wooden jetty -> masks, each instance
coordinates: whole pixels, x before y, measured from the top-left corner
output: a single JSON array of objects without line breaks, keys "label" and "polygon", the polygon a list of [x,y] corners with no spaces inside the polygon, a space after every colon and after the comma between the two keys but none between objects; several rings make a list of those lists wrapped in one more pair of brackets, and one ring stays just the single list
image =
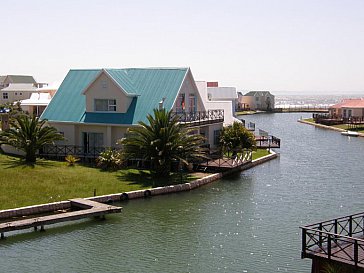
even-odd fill
[{"label": "wooden jetty", "polygon": [[325,265],[330,264],[342,268],[341,272],[360,273],[364,272],[364,212],[317,223],[302,227],[302,250],[301,254],[302,258],[312,258],[312,273],[316,273],[323,272]]},{"label": "wooden jetty", "polygon": [[5,232],[20,230],[31,228],[38,229],[39,227],[41,231],[44,231],[44,226],[68,221],[72,221],[90,217],[105,217],[106,214],[115,213],[121,212],[121,207],[118,207],[97,202],[80,198],[69,200],[72,211],[37,217],[33,217],[22,219],[17,220],[11,219],[7,219],[10,221],[0,223],[0,229],[1,239],[5,239]]},{"label": "wooden jetty", "polygon": [[238,168],[242,166],[251,162],[252,160],[252,151],[250,150],[243,150],[235,156],[233,157],[225,157],[214,159],[208,159],[205,161],[198,164],[198,169],[205,171],[224,171],[233,169]]}]

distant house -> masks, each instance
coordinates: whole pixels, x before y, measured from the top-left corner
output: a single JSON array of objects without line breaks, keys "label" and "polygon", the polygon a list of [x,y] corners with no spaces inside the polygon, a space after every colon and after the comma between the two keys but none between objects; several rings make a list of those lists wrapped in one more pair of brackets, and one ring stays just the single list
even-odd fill
[{"label": "distant house", "polygon": [[90,152],[97,147],[115,147],[117,140],[123,138],[129,127],[138,126],[139,121],[148,122],[146,116],[153,113],[153,109],[162,107],[168,110],[172,110],[181,122],[194,129],[194,133],[205,135],[208,144],[214,145],[214,138],[222,128],[223,122],[223,115],[218,115],[219,111],[207,113],[191,72],[190,68],[128,68],[126,69],[104,69],[70,70],[50,103],[41,116],[41,119],[47,119],[49,124],[55,127],[64,134],[65,140],[58,145],[67,145],[80,146],[85,153]]},{"label": "distant house", "polygon": [[268,91],[251,91],[243,95],[239,92],[238,95],[238,109],[241,110],[257,110],[268,111],[274,109],[275,101],[274,95],[273,95]]},{"label": "distant house", "polygon": [[10,85],[8,84],[38,84],[32,76],[22,75],[7,75],[5,76],[0,76],[0,89],[1,89]]},{"label": "distant house", "polygon": [[359,98],[361,99],[347,99],[337,104],[333,105],[329,107],[329,113],[331,117],[342,119],[343,118],[349,118],[353,117],[364,118],[364,98]]},{"label": "distant house", "polygon": [[9,75],[5,76],[0,76],[0,104],[11,103],[22,100],[29,99],[33,92],[43,92],[38,90],[48,84],[41,83],[37,83],[32,76],[18,75]]},{"label": "distant house", "polygon": [[237,97],[236,87],[219,87],[218,82],[197,81],[196,84],[204,104],[207,110],[220,109],[224,109],[224,124],[227,125],[232,124],[236,119],[234,118],[235,114],[235,101]]}]

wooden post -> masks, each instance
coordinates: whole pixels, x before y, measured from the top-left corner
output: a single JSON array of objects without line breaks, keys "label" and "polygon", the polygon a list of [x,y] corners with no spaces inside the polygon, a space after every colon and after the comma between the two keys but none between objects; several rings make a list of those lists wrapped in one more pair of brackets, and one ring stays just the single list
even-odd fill
[{"label": "wooden post", "polygon": [[320,223],[319,226],[319,231],[320,229],[319,236],[319,246],[322,247],[322,231],[321,233],[322,229],[322,223]]},{"label": "wooden post", "polygon": [[45,231],[44,226],[45,225],[42,225],[40,231],[43,232]]},{"label": "wooden post", "polygon": [[307,232],[305,228],[303,228],[302,231],[302,244],[301,257],[302,259],[305,258],[306,250],[306,232]]},{"label": "wooden post", "polygon": [[332,235],[328,234],[328,240],[327,245],[328,243],[327,248],[328,253],[327,256],[328,254],[328,259],[331,259],[331,236]]},{"label": "wooden post", "polygon": [[5,236],[3,232],[1,232],[1,238],[0,236],[1,239],[5,239]]},{"label": "wooden post", "polygon": [[347,235],[351,237],[352,235],[352,216],[350,216],[349,219],[349,235]]},{"label": "wooden post", "polygon": [[354,260],[355,266],[357,266],[358,260],[358,241],[356,240],[354,240]]}]

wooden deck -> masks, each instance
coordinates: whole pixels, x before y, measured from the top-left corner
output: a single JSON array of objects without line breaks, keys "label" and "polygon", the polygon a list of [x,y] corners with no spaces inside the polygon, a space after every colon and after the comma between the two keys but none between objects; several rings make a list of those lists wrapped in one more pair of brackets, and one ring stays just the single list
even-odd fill
[{"label": "wooden deck", "polygon": [[364,213],[359,213],[307,226],[301,228],[302,230],[302,258],[310,258],[317,261],[320,260],[333,261],[347,267],[351,267],[364,269]]},{"label": "wooden deck", "polygon": [[1,239],[5,239],[5,232],[7,232],[32,228],[36,230],[40,227],[41,232],[44,230],[44,226],[68,221],[72,221],[90,217],[96,217],[100,216],[103,217],[107,214],[113,213],[117,213],[121,212],[121,208],[119,207],[108,205],[101,203],[84,199],[78,198],[80,199],[70,199],[71,206],[75,211],[61,213],[49,215],[16,220],[9,219],[9,222],[0,223],[0,227]]},{"label": "wooden deck", "polygon": [[255,136],[256,143],[256,147],[259,148],[265,149],[276,148],[280,148],[280,142],[281,142],[279,138],[272,136],[264,137],[266,136]]},{"label": "wooden deck", "polygon": [[231,169],[238,168],[252,161],[252,151],[250,150],[244,150],[244,151],[240,153],[236,156],[234,158],[230,158],[226,157],[215,159],[210,159],[198,164],[199,168],[200,169],[206,171],[210,170],[217,171],[225,171]]}]

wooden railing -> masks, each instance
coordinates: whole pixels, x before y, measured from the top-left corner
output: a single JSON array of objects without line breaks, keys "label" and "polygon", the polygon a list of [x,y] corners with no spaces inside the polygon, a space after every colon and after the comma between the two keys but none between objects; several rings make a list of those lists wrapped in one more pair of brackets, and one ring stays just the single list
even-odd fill
[{"label": "wooden railing", "polygon": [[182,123],[192,124],[193,125],[210,124],[224,121],[224,110],[222,109],[218,109],[216,110],[201,111],[191,112],[173,112],[172,114],[172,118],[177,117],[178,121]]},{"label": "wooden railing", "polygon": [[212,168],[214,169],[229,168],[229,169],[237,167],[252,161],[252,150],[248,149],[244,149],[244,150],[238,152],[233,156],[226,155],[222,156],[218,156],[217,158],[211,158],[200,161],[194,163],[198,165],[203,168]]},{"label": "wooden railing", "polygon": [[50,158],[62,158],[68,155],[71,155],[76,156],[82,158],[88,158],[93,159],[97,158],[100,154],[100,153],[105,151],[106,150],[110,148],[106,147],[86,147],[82,146],[66,145],[45,145],[40,149],[39,154],[40,156]]},{"label": "wooden railing", "polygon": [[302,227],[302,258],[310,258],[317,256],[335,260],[357,266],[364,267],[364,240],[362,239],[364,235],[364,213],[359,213],[357,214],[351,215]]},{"label": "wooden railing", "polygon": [[278,138],[271,135],[267,136],[269,137],[260,136],[256,137],[256,147],[259,148],[269,148],[267,149],[274,148],[280,148],[281,140]]}]

